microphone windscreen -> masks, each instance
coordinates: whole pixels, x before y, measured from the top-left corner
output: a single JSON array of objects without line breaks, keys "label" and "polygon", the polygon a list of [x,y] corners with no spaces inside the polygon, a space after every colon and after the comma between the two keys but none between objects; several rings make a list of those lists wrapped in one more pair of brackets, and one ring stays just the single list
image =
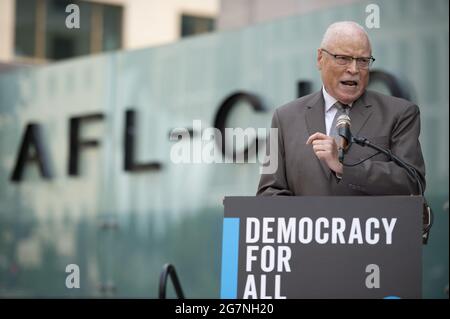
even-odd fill
[{"label": "microphone windscreen", "polygon": [[336,127],[339,127],[347,125],[350,127],[351,125],[350,117],[348,115],[344,114],[338,117],[336,123]]}]

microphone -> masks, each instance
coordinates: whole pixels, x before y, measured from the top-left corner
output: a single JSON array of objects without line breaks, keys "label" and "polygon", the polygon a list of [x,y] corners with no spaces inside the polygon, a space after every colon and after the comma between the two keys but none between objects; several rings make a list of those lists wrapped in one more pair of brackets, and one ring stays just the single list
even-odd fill
[{"label": "microphone", "polygon": [[352,134],[350,130],[351,124],[350,118],[348,115],[344,114],[338,117],[336,123],[336,129],[338,136],[338,142],[337,140],[338,148],[338,152],[339,162],[343,164],[344,158],[344,156],[348,149],[352,141]]}]

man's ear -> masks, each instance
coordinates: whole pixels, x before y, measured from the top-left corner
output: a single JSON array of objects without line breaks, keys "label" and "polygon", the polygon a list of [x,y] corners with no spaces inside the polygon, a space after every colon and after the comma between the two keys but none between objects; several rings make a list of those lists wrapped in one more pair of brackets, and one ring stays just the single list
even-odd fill
[{"label": "man's ear", "polygon": [[321,49],[317,49],[317,61],[316,65],[319,70],[321,70],[322,66],[322,62],[323,56]]}]

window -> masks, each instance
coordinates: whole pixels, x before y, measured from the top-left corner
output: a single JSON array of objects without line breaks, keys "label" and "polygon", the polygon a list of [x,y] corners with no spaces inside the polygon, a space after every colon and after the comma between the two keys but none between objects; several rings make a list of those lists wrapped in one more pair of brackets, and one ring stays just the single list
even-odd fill
[{"label": "window", "polygon": [[103,24],[102,28],[103,32],[103,41],[102,46],[104,51],[114,50],[121,47],[122,17],[122,8],[115,6],[103,6]]},{"label": "window", "polygon": [[70,13],[65,12],[66,7],[72,1],[54,0],[46,0],[46,7],[45,32],[45,58],[51,60],[59,60],[91,53],[90,42],[90,37],[92,28],[90,16],[92,15],[92,4],[84,2],[76,3],[79,7],[80,13],[80,29],[68,29],[65,24],[66,18]]},{"label": "window", "polygon": [[[16,57],[29,58],[36,60],[59,60],[99,52],[119,49],[122,45],[122,17],[123,9],[119,6],[72,0],[16,0],[15,53]],[[70,29],[66,27],[66,19],[69,14],[65,10],[69,4],[78,4],[80,15],[80,28]]]},{"label": "window", "polygon": [[181,17],[181,36],[184,37],[193,35],[200,34],[213,31],[215,27],[215,19],[210,17],[197,16],[184,14]]},{"label": "window", "polygon": [[22,0],[16,2],[16,15],[15,19],[16,23],[15,28],[15,56],[33,56],[35,53],[35,40],[36,18],[36,1],[31,0],[31,1]]}]

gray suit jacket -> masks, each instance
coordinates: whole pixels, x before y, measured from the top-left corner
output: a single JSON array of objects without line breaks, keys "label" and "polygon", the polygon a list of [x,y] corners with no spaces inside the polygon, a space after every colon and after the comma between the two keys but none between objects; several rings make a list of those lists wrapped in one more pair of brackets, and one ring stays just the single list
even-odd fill
[{"label": "gray suit jacket", "polygon": [[[273,174],[261,174],[257,195],[271,196],[276,195],[403,195],[418,193],[417,183],[407,175],[406,171],[382,154],[377,155],[359,165],[352,167],[344,166],[342,179],[338,180],[326,164],[318,159],[314,153],[311,145],[306,145],[307,138],[317,131],[326,134],[325,127],[324,102],[322,90],[293,101],[275,110],[272,121],[272,128],[278,128],[278,170]],[[420,115],[418,106],[406,100],[385,95],[367,90],[358,100],[354,102],[349,115],[351,119],[351,130],[354,136],[365,137],[375,144],[390,149],[393,153],[416,169],[425,188],[425,167],[418,137],[420,132]],[[369,148],[352,144],[345,157],[344,163],[353,164],[372,155],[377,152]]]}]

